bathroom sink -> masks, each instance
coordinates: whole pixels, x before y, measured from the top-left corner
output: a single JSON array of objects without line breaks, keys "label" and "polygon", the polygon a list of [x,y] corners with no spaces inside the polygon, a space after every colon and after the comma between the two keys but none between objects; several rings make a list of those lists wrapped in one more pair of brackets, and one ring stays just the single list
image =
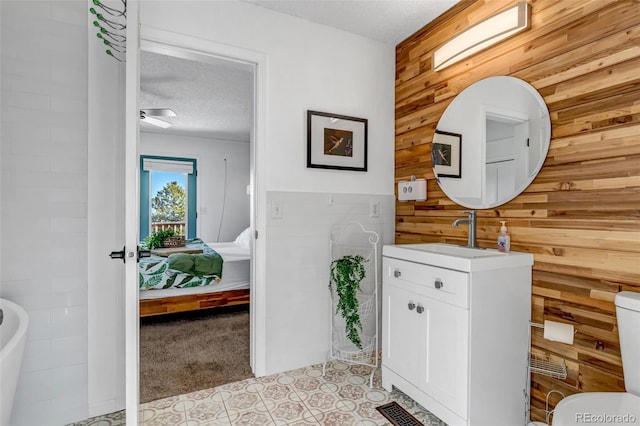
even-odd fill
[{"label": "bathroom sink", "polygon": [[448,244],[440,244],[436,243],[434,244],[419,244],[413,245],[414,250],[422,251],[432,253],[436,253],[465,258],[489,257],[494,256],[503,256],[507,253],[503,253],[496,250],[492,250],[481,248],[473,248],[464,246],[460,246]]},{"label": "bathroom sink", "polygon": [[506,266],[525,266],[534,264],[532,254],[514,252],[504,253],[494,249],[474,248],[442,243],[429,243],[425,244],[385,245],[383,249],[383,256],[392,257],[452,269],[469,272],[479,270],[486,270]]}]

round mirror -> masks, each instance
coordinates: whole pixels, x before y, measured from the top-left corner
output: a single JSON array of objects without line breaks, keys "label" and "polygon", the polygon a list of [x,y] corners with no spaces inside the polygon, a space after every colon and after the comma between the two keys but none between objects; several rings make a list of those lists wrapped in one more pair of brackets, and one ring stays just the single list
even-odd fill
[{"label": "round mirror", "polygon": [[481,80],[464,89],[450,104],[439,121],[433,138],[432,159],[434,173],[443,192],[453,201],[465,207],[473,209],[491,208],[506,203],[520,194],[533,180],[541,168],[548,151],[551,131],[549,113],[542,97],[531,85],[519,79],[506,76],[497,76]]}]

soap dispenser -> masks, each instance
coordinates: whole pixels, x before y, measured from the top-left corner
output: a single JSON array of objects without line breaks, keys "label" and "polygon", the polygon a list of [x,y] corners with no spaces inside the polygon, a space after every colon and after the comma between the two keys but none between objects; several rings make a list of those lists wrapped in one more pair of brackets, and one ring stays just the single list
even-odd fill
[{"label": "soap dispenser", "polygon": [[508,233],[506,225],[505,226],[506,221],[500,221],[502,225],[500,231],[497,242],[498,244],[498,250],[501,252],[510,252],[510,236]]}]

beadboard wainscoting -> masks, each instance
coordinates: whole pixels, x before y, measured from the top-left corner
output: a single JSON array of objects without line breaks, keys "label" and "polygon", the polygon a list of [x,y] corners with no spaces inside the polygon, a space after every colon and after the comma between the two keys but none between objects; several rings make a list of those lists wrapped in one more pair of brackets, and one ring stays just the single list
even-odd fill
[{"label": "beadboard wainscoting", "polygon": [[[640,72],[640,2],[632,0],[559,1],[555,0],[531,0],[531,27],[525,32],[436,73],[431,70],[431,55],[435,49],[450,38],[495,13],[515,4],[515,0],[463,1],[396,47],[396,103],[395,182],[414,176],[428,179],[428,201],[400,203],[396,206],[396,243],[435,242],[466,244],[466,227],[452,228],[451,224],[465,209],[446,198],[435,180],[431,166],[431,141],[437,122],[454,97],[470,84],[489,76],[506,75],[520,78],[535,87],[542,95],[551,113],[552,139],[546,162],[534,182],[517,198],[499,207],[478,211],[477,235],[480,247],[495,247],[501,220],[508,220],[512,250],[534,253],[532,321],[554,320],[575,325],[577,332],[573,346],[544,340],[540,329],[532,329],[532,352],[567,359],[568,375],[565,381],[539,375],[532,375],[532,418],[543,421],[546,393],[553,389],[569,394],[585,391],[624,391],[624,386],[613,296],[621,290],[640,291]],[[551,406],[556,406],[558,394],[551,395]]]},{"label": "beadboard wainscoting", "polygon": [[[379,257],[382,244],[392,244],[394,236],[394,195],[339,194],[300,192],[268,191],[267,196],[267,206],[272,210],[268,215],[265,255],[267,259],[266,282],[266,305],[269,328],[267,335],[267,364],[274,373],[290,369],[292,365],[298,368],[325,361],[329,348],[329,239],[332,226],[358,221],[368,230],[376,231],[380,237]],[[371,218],[371,203],[377,203],[379,216]]]}]

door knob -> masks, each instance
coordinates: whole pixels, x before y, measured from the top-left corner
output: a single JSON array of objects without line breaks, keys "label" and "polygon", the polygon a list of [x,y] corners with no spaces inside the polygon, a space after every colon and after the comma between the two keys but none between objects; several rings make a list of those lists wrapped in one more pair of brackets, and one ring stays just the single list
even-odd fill
[{"label": "door knob", "polygon": [[420,305],[418,305],[416,309],[417,313],[420,314],[424,312],[424,307]]},{"label": "door knob", "polygon": [[[126,263],[126,257],[131,258],[136,257],[136,253],[132,252],[126,253],[126,247],[122,247],[124,248],[120,251],[113,251],[108,255],[112,259],[122,259],[123,263]],[[151,257],[151,250],[141,250],[139,246],[137,248],[137,259],[138,263],[141,258]]]},{"label": "door knob", "polygon": [[151,257],[151,251],[149,250],[140,249],[139,245],[137,248],[138,257],[137,255],[137,259],[138,263],[140,259],[143,258]]},{"label": "door knob", "polygon": [[394,270],[394,276],[395,278],[399,278],[401,275],[401,274],[400,270]]},{"label": "door knob", "polygon": [[120,251],[112,251],[109,255],[110,258],[113,259],[122,259],[123,263],[125,262],[125,247],[122,247],[124,248]]},{"label": "door knob", "polygon": [[434,284],[436,289],[439,289],[443,287],[443,282],[440,280],[435,280]]},{"label": "door knob", "polygon": [[409,310],[413,310],[416,306],[415,303],[411,302],[408,303],[408,308]]}]

